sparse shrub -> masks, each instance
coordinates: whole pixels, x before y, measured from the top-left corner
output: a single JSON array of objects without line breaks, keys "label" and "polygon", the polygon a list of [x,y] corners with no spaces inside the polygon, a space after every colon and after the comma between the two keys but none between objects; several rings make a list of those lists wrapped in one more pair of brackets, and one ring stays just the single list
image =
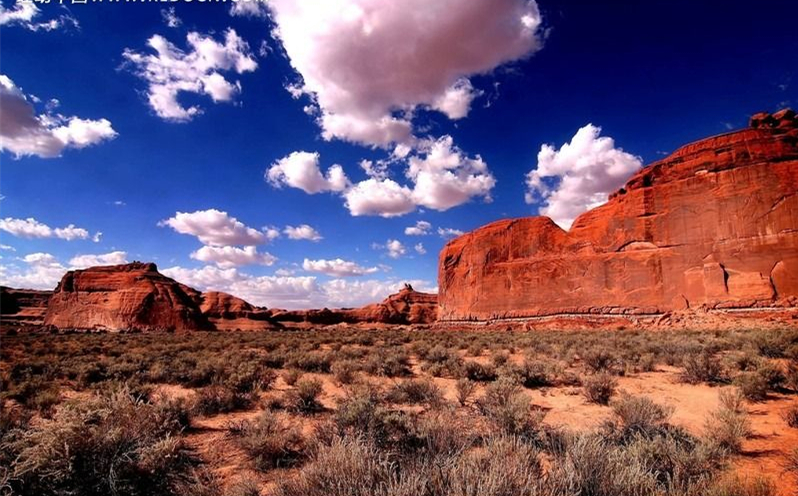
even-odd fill
[{"label": "sparse shrub", "polygon": [[739,413],[745,412],[744,401],[745,397],[740,389],[736,387],[719,391],[719,398],[721,407],[732,412]]},{"label": "sparse shrub", "polygon": [[457,399],[461,406],[465,406],[468,400],[473,393],[476,387],[476,383],[468,378],[461,378],[457,380],[456,386]]},{"label": "sparse shrub", "polygon": [[721,362],[710,350],[706,349],[698,353],[688,354],[683,363],[684,371],[682,375],[682,380],[687,383],[693,384],[706,383],[720,383],[726,380],[725,372]]},{"label": "sparse shrub", "polygon": [[742,411],[735,411],[722,405],[720,408],[712,412],[707,419],[704,426],[705,438],[711,443],[726,451],[733,453],[739,453],[741,449],[743,439],[750,435],[751,430],[750,421],[746,412]]},{"label": "sparse shrub", "polygon": [[251,478],[241,478],[233,484],[225,494],[225,496],[259,496],[261,495],[259,483]]},{"label": "sparse shrub", "polygon": [[358,366],[356,362],[351,360],[343,360],[332,363],[331,370],[336,380],[341,384],[351,384],[357,376]]},{"label": "sparse shrub", "polygon": [[407,354],[402,351],[396,350],[379,349],[370,360],[366,362],[364,368],[369,374],[390,377],[397,377],[410,375],[409,358]]},{"label": "sparse shrub", "polygon": [[177,423],[160,415],[156,407],[120,392],[111,396],[78,403],[68,403],[58,410],[53,419],[40,422],[25,434],[3,448],[17,454],[11,468],[10,486],[12,491],[22,495],[77,494],[88,496],[119,494],[131,495],[178,494],[178,487],[191,487],[193,460],[180,437],[174,437],[181,427]]},{"label": "sparse shrub", "polygon": [[602,373],[588,377],[583,380],[583,393],[587,400],[591,402],[603,405],[607,405],[610,399],[614,394],[617,387],[617,379],[606,373]]},{"label": "sparse shrub", "polygon": [[798,356],[794,360],[788,363],[785,375],[785,385],[790,388],[793,392],[798,393]]},{"label": "sparse shrub", "polygon": [[229,412],[249,406],[252,400],[251,396],[239,394],[227,387],[220,385],[211,385],[198,390],[194,403],[193,412],[198,415],[214,415],[220,413]]},{"label": "sparse shrub", "polygon": [[264,470],[295,465],[304,455],[304,442],[301,434],[298,429],[286,426],[273,412],[264,411],[253,421],[243,421],[229,426],[229,431],[237,445],[241,447],[252,459],[257,469]]},{"label": "sparse shrub", "polygon": [[495,352],[491,355],[491,361],[495,367],[500,367],[508,363],[509,357],[509,352],[502,350]]},{"label": "sparse shrub", "polygon": [[321,380],[313,378],[302,378],[296,384],[295,389],[287,392],[286,399],[286,403],[292,409],[302,413],[311,413],[320,410],[322,407],[318,400],[323,390],[323,384]]},{"label": "sparse shrub", "polygon": [[610,371],[617,360],[615,354],[608,349],[600,348],[593,348],[595,349],[590,349],[585,352],[582,357],[585,364],[591,371],[595,372]]},{"label": "sparse shrub", "polygon": [[785,466],[786,469],[794,474],[798,475],[798,447],[794,447],[791,451],[790,450],[787,456],[787,460]]},{"label": "sparse shrub", "polygon": [[793,428],[798,428],[798,406],[791,406],[783,412],[782,416],[787,424],[788,425]]},{"label": "sparse shrub", "polygon": [[487,386],[483,397],[478,400],[478,405],[481,412],[500,431],[508,434],[534,436],[538,434],[544,416],[543,412],[532,409],[529,399],[523,394],[519,385],[513,381],[503,378]]},{"label": "sparse shrub", "polygon": [[387,400],[394,403],[402,403],[417,404],[424,403],[432,407],[440,407],[444,402],[443,392],[435,383],[428,379],[410,379],[397,383],[387,395]]},{"label": "sparse shrub", "polygon": [[639,435],[650,437],[663,432],[673,411],[671,407],[661,406],[645,396],[624,395],[611,404],[615,419],[610,420],[604,425],[609,433],[617,435],[619,439],[629,439],[634,436]]},{"label": "sparse shrub", "polygon": [[465,361],[463,365],[463,373],[465,377],[473,381],[482,382],[494,381],[496,379],[497,375],[494,365],[484,364],[474,361]]},{"label": "sparse shrub", "polygon": [[282,372],[281,376],[284,382],[289,386],[294,386],[297,382],[303,375],[301,371],[297,369],[289,369]]},{"label": "sparse shrub", "polygon": [[736,475],[732,475],[718,480],[711,484],[704,494],[707,496],[772,496],[777,493],[776,487],[772,480],[763,476],[757,476],[753,478],[742,478]]},{"label": "sparse shrub", "polygon": [[555,365],[551,363],[526,359],[517,369],[518,378],[521,384],[527,388],[536,388],[552,386],[554,385],[557,373]]},{"label": "sparse shrub", "polygon": [[773,363],[764,363],[757,368],[756,373],[761,376],[770,390],[775,391],[779,390],[786,383],[786,378],[780,367]]},{"label": "sparse shrub", "polygon": [[734,379],[734,383],[740,390],[747,400],[754,402],[766,400],[769,387],[765,378],[757,372],[743,372]]}]

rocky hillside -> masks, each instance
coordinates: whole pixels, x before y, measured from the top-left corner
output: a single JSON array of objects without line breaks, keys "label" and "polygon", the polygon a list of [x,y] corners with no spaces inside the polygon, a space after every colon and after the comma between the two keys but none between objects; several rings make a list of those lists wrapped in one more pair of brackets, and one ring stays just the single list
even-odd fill
[{"label": "rocky hillside", "polygon": [[0,319],[4,324],[23,325],[39,325],[42,323],[52,291],[44,291],[24,289],[17,289],[0,286]]},{"label": "rocky hillside", "polygon": [[544,216],[498,221],[450,241],[439,255],[439,314],[442,321],[479,320],[556,315],[600,315],[652,314],[688,308],[737,308],[795,306],[798,302],[798,121],[794,112],[787,110],[774,114],[756,114],[747,129],[697,141],[642,169],[604,205],[582,214],[566,232]]}]

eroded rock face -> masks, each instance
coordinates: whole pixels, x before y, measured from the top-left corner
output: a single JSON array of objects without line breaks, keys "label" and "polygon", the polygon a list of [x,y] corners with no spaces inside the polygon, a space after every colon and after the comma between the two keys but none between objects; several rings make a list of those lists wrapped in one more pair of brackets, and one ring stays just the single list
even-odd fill
[{"label": "eroded rock face", "polygon": [[397,324],[401,325],[414,324],[430,324],[436,322],[438,308],[437,295],[433,294],[417,292],[408,284],[401,291],[386,298],[383,302],[369,305],[356,309],[327,309],[290,311],[282,310],[272,310],[272,317],[276,320],[282,322],[308,323],[320,325],[331,325],[343,323],[352,323]]},{"label": "eroded rock face", "polygon": [[94,329],[152,331],[159,330],[178,331],[210,330],[214,328],[200,310],[201,293],[159,273],[155,264],[136,262],[122,265],[97,267],[66,272],[50,299],[44,323],[60,329]]},{"label": "eroded rock face", "polygon": [[51,291],[46,291],[23,289],[17,289],[0,286],[0,320],[4,324],[41,325],[43,322],[49,299],[53,292]]},{"label": "eroded rock face", "polygon": [[605,204],[580,216],[567,233],[545,216],[498,221],[450,241],[439,255],[440,319],[444,321],[469,320],[572,314],[649,314],[696,307],[737,308],[798,304],[798,121],[792,110],[772,114],[756,114],[747,129],[706,139],[682,147],[668,157],[639,171]]}]

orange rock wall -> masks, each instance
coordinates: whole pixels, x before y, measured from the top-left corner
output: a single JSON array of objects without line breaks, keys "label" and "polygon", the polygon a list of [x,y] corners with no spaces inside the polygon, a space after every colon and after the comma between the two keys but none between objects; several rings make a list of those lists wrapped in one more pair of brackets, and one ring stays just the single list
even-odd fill
[{"label": "orange rock wall", "polygon": [[641,170],[605,204],[580,216],[567,233],[545,216],[498,221],[450,241],[441,252],[439,267],[439,317],[441,321],[472,320],[564,314],[642,314],[705,306],[716,308],[798,304],[798,122],[792,112],[751,120],[755,127],[699,141],[677,150],[674,154]]}]

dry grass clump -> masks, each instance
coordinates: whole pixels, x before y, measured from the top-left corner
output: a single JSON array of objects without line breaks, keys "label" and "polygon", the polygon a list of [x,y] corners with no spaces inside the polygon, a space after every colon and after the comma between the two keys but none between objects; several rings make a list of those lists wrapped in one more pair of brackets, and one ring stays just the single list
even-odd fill
[{"label": "dry grass clump", "polygon": [[711,413],[704,425],[705,437],[709,443],[723,450],[733,453],[740,453],[742,446],[742,441],[751,434],[751,429],[749,417],[743,405],[744,392],[736,388],[731,391],[723,391],[719,394],[721,402],[720,407]]},{"label": "dry grass clump", "polygon": [[623,440],[627,440],[637,436],[651,437],[666,432],[669,420],[673,412],[672,407],[663,406],[656,403],[647,397],[643,396],[633,396],[625,394],[611,404],[614,417],[605,422],[604,428],[611,437]]},{"label": "dry grass clump", "polygon": [[255,420],[239,422],[228,426],[229,433],[233,438],[235,443],[239,446],[252,458],[253,462],[258,469],[263,470],[280,467],[292,466],[299,462],[305,456],[305,447],[304,440],[298,428],[289,426],[278,418],[276,414],[265,410]]},{"label": "dry grass clump", "polygon": [[541,411],[533,409],[529,399],[522,391],[521,387],[515,382],[506,378],[501,378],[486,387],[484,396],[477,400],[479,410],[493,425],[500,432],[513,435],[538,436],[542,421],[545,414]]},{"label": "dry grass clump", "polygon": [[745,398],[750,401],[756,402],[766,400],[769,388],[766,378],[757,372],[744,372],[735,377],[733,382],[738,387]]},{"label": "dry grass clump", "polygon": [[495,366],[491,364],[483,364],[476,361],[468,360],[463,363],[462,370],[462,377],[468,378],[470,380],[478,382],[488,382],[496,380],[498,375]]},{"label": "dry grass clump", "polygon": [[331,367],[331,371],[336,380],[340,384],[345,385],[352,384],[355,380],[360,367],[355,360],[340,360],[333,363]]},{"label": "dry grass clump", "polygon": [[476,388],[476,383],[468,378],[459,378],[455,385],[458,403],[462,406],[465,406],[470,397],[472,396]]},{"label": "dry grass clump", "polygon": [[321,380],[314,378],[302,378],[296,382],[294,389],[286,392],[284,405],[290,409],[305,414],[321,411],[323,408],[319,401],[319,397],[323,391],[323,384]]},{"label": "dry grass clump", "polygon": [[798,428],[798,406],[792,406],[783,412],[782,416],[787,424],[788,425],[793,428]]},{"label": "dry grass clump", "polygon": [[606,373],[601,373],[588,377],[582,380],[583,388],[583,394],[589,402],[603,405],[607,405],[614,394],[617,387],[617,380],[612,376]]},{"label": "dry grass clump", "polygon": [[16,432],[4,437],[4,449],[15,454],[10,470],[9,485],[14,493],[35,495],[58,494],[104,495],[113,494],[139,495],[160,494],[179,494],[178,488],[193,487],[196,463],[179,436],[181,422],[176,418],[174,409],[163,409],[153,404],[140,401],[123,391],[108,397],[100,397],[80,403],[68,403],[58,410],[52,420],[45,420],[23,432]]},{"label": "dry grass clump", "polygon": [[708,383],[712,384],[721,383],[727,381],[727,377],[721,360],[709,349],[705,349],[697,353],[690,353],[684,359],[682,364],[684,368],[682,376],[683,381],[690,384]]}]

